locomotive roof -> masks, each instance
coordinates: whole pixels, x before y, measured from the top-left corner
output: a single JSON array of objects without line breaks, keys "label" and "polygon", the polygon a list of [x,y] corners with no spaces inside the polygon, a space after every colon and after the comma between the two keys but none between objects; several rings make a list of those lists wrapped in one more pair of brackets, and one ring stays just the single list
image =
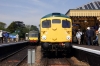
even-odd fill
[{"label": "locomotive roof", "polygon": [[41,18],[41,19],[54,16],[57,17],[62,17],[69,18],[69,17],[63,14],[59,13],[51,13],[49,14],[48,14]]}]

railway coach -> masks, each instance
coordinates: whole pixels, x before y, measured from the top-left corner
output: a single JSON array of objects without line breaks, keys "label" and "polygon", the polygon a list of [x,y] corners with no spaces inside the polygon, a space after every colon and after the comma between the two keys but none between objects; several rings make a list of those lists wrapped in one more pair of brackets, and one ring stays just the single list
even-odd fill
[{"label": "railway coach", "polygon": [[28,36],[29,43],[32,45],[37,45],[35,44],[39,43],[39,32],[38,31],[32,30],[33,31],[29,31]]}]

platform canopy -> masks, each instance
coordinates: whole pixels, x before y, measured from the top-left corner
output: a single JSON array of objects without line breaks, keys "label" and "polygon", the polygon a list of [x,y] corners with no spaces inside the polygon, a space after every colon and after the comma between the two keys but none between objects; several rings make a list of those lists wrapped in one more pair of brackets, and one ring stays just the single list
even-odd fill
[{"label": "platform canopy", "polygon": [[81,9],[83,10],[75,9],[70,9],[66,14],[66,15],[71,17],[72,16],[89,16],[87,17],[91,16],[100,17],[100,10],[99,9],[95,10],[89,10],[83,9],[85,10]]}]

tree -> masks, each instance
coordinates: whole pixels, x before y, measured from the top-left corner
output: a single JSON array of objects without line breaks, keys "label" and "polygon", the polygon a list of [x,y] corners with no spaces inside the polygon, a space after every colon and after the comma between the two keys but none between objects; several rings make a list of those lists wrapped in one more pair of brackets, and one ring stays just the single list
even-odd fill
[{"label": "tree", "polygon": [[16,26],[15,22],[13,22],[7,27],[7,31],[11,32],[11,33],[15,32],[16,28]]},{"label": "tree", "polygon": [[31,27],[31,25],[25,25],[27,32],[29,32]]},{"label": "tree", "polygon": [[0,22],[0,30],[5,30],[6,29],[5,26],[6,28],[6,23],[2,22]]},{"label": "tree", "polygon": [[[19,21],[14,21],[7,27],[7,31],[9,31],[11,33],[18,33],[19,35],[19,37],[26,36],[24,35],[23,34],[23,28],[25,28],[25,27],[21,25],[25,25],[21,22]],[[21,23],[21,24],[20,25],[20,23]]]},{"label": "tree", "polygon": [[11,33],[18,33],[20,38],[24,38],[25,37],[25,33],[27,33],[31,30],[35,30],[39,31],[37,27],[33,25],[26,25],[22,23],[24,22],[17,21],[13,21],[7,28],[7,30]]},{"label": "tree", "polygon": [[25,26],[28,31],[28,32],[32,30],[34,30],[38,31],[40,30],[36,27],[38,26],[32,25],[27,25]]},{"label": "tree", "polygon": [[38,31],[40,30],[36,27],[38,26],[32,25],[31,26],[30,30],[34,30]]}]

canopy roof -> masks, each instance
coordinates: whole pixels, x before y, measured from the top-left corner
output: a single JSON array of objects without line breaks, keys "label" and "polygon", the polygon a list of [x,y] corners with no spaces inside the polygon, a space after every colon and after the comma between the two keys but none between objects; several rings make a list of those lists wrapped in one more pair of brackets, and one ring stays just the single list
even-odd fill
[{"label": "canopy roof", "polygon": [[66,14],[66,15],[71,17],[72,16],[85,16],[83,17],[87,16],[94,17],[92,16],[99,17],[100,15],[100,10],[96,9],[98,10],[92,10],[94,9],[90,10],[85,10],[81,9],[83,10],[75,9],[70,9]]},{"label": "canopy roof", "polygon": [[14,36],[18,33],[11,33],[11,35],[15,35]]}]

